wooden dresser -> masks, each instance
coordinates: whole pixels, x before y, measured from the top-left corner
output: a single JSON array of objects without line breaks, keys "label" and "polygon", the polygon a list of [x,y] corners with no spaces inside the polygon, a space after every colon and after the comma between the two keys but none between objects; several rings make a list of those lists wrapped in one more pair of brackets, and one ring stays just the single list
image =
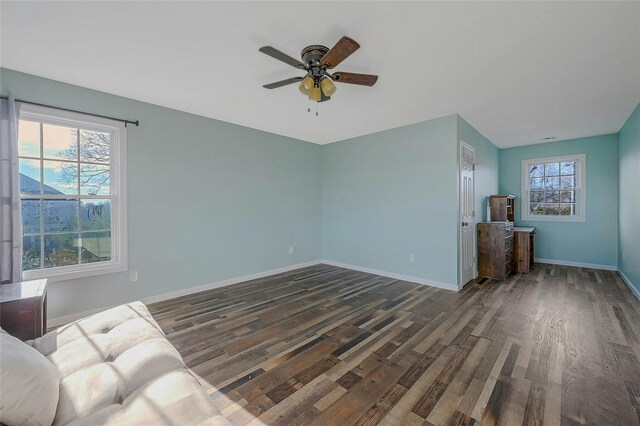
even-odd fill
[{"label": "wooden dresser", "polygon": [[494,221],[478,223],[478,272],[480,276],[500,280],[504,280],[508,275],[514,271],[514,228],[512,222],[499,222]]}]

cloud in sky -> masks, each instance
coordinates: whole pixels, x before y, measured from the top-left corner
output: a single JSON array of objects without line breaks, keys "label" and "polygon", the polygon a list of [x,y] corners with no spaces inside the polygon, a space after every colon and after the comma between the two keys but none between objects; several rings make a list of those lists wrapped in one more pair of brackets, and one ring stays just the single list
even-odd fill
[{"label": "cloud in sky", "polygon": [[[43,150],[46,157],[55,158],[61,158],[59,152],[68,148],[76,143],[76,129],[60,126],[48,124],[45,123],[42,130],[43,134]],[[22,120],[20,120],[19,132],[20,148],[19,146],[20,155],[29,156],[39,156],[40,148],[40,123]]]}]

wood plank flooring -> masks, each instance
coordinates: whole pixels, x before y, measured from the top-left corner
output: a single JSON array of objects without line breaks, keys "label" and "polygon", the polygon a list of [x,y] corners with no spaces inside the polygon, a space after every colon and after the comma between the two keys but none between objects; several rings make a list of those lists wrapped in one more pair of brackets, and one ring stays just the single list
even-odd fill
[{"label": "wood plank flooring", "polygon": [[530,274],[516,274],[503,283],[480,278],[458,293],[325,265],[319,265],[150,305],[151,312],[227,419],[238,425],[415,425],[514,425],[561,424],[640,425],[640,304],[615,272],[538,264]]}]

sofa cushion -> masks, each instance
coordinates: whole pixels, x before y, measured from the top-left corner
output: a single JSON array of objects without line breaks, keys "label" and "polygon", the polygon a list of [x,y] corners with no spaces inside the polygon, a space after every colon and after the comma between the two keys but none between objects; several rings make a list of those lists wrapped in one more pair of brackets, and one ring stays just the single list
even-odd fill
[{"label": "sofa cushion", "polygon": [[141,424],[228,424],[225,418],[220,415],[207,394],[187,368],[177,350],[170,344],[144,304],[137,302],[110,309],[60,328],[30,343],[50,360],[60,371],[60,396],[54,424]]},{"label": "sofa cushion", "polygon": [[53,421],[59,397],[59,378],[57,369],[41,354],[23,342],[0,329],[0,422],[9,425],[49,425]]}]

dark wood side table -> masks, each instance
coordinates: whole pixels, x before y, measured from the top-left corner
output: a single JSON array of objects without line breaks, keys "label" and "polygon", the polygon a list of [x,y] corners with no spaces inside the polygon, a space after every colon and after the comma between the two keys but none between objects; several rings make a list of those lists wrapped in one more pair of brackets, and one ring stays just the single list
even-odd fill
[{"label": "dark wood side table", "polygon": [[47,300],[46,279],[41,279],[0,285],[0,327],[12,335],[24,341],[36,338],[42,336],[47,331],[46,322]]},{"label": "dark wood side table", "polygon": [[534,245],[535,227],[514,227],[515,243],[515,249],[514,251],[516,272],[529,273],[534,262]]}]

